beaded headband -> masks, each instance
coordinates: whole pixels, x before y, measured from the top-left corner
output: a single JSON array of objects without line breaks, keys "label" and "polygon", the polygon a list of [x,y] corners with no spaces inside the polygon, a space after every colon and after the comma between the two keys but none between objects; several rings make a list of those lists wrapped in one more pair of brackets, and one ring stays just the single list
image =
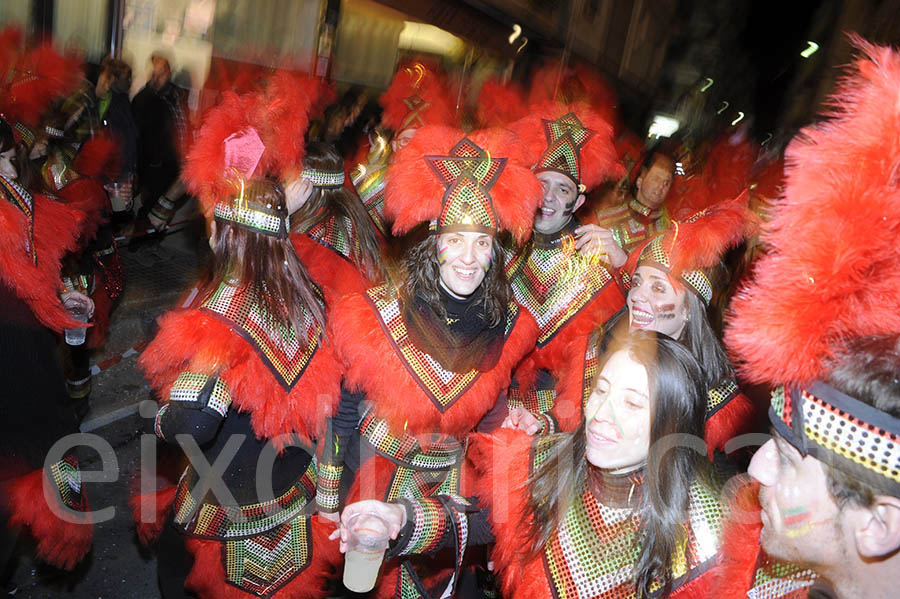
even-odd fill
[{"label": "beaded headband", "polygon": [[268,207],[251,208],[239,197],[230,202],[220,202],[215,205],[214,216],[217,220],[254,232],[286,240],[288,236],[288,229],[285,216],[275,209]]},{"label": "beaded headband", "polygon": [[301,173],[301,177],[310,181],[314,187],[326,188],[328,189],[339,188],[343,186],[345,181],[345,173],[343,170],[335,171],[330,171],[311,169],[304,169]]},{"label": "beaded headband", "polygon": [[35,140],[35,133],[27,126],[23,122],[18,122],[13,126],[14,132],[18,134],[21,140],[25,143],[26,147],[30,149],[34,146]]},{"label": "beaded headband", "polygon": [[[660,234],[649,242],[643,249],[638,260],[638,264],[650,265],[672,274],[670,252],[663,247],[664,234]],[[676,276],[692,291],[702,299],[707,307],[710,303],[712,298],[712,284],[706,272],[701,269],[685,270]],[[677,221],[672,225],[677,228]]]},{"label": "beaded headband", "polygon": [[533,170],[537,173],[547,171],[559,172],[568,176],[579,185],[579,192],[583,193],[585,190],[582,184],[582,171],[580,150],[595,134],[594,130],[587,129],[572,111],[555,120],[541,119],[547,141],[547,147]]},{"label": "beaded headband", "polygon": [[44,129],[47,134],[53,137],[61,138],[65,135],[63,130],[55,127],[45,126]]},{"label": "beaded headband", "polygon": [[819,381],[810,385],[788,389],[777,387],[772,394],[769,416],[774,428],[803,455],[810,455],[895,496],[900,496],[900,420],[853,398]]},{"label": "beaded headband", "polygon": [[425,156],[424,158],[443,185],[447,188],[442,200],[442,209],[439,219],[430,223],[429,230],[434,231],[446,232],[463,231],[476,231],[494,234],[500,229],[499,219],[493,207],[490,190],[502,173],[506,165],[506,158],[493,158],[485,151],[465,136],[450,151],[449,156]]}]

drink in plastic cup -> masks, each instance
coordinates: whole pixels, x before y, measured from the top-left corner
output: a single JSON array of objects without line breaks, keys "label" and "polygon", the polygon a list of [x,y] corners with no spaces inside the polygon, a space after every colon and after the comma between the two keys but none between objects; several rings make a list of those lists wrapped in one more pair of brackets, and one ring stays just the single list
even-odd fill
[{"label": "drink in plastic cup", "polygon": [[390,542],[390,538],[386,522],[377,514],[364,512],[351,515],[347,525],[350,532],[344,566],[343,583],[348,590],[359,593],[367,592],[373,589],[376,583],[385,552]]},{"label": "drink in plastic cup", "polygon": [[111,208],[114,213],[129,212],[132,208],[131,192],[132,188],[130,182],[112,182],[104,185],[109,197]]},{"label": "drink in plastic cup", "polygon": [[[73,319],[83,322],[88,322],[89,318],[90,305],[82,300],[73,297],[66,301],[65,306]],[[84,344],[86,336],[86,326],[79,328],[68,328],[64,330],[66,344],[75,346]]]}]

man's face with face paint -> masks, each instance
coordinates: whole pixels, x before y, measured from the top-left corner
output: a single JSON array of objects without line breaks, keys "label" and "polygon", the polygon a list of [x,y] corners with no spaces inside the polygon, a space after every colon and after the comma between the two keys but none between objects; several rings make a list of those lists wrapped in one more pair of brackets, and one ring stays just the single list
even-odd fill
[{"label": "man's face with face paint", "polygon": [[761,516],[763,525],[760,541],[763,549],[772,557],[797,562],[814,567],[838,563],[842,559],[843,535],[840,523],[841,512],[828,489],[827,477],[821,462],[814,457],[804,456],[786,440],[777,435],[756,451],[749,468],[749,474],[760,483],[759,497],[762,508]]},{"label": "man's face with face paint", "polygon": [[626,350],[620,350],[609,358],[597,377],[595,387],[585,407],[586,425],[586,457],[589,463],[600,468],[624,472],[637,468],[646,462],[649,450],[651,414],[651,403],[647,373],[645,367],[633,359]]},{"label": "man's face with face paint", "polygon": [[492,236],[481,232],[466,231],[440,234],[437,238],[437,258],[440,269],[441,285],[449,292],[459,298],[469,297],[479,287],[491,265]]},{"label": "man's face with face paint", "polygon": [[585,201],[584,195],[579,193],[577,184],[568,176],[554,171],[544,171],[536,174],[543,187],[543,203],[534,220],[534,230],[543,234],[552,234],[558,232],[569,222],[573,214]]},{"label": "man's face with face paint", "polygon": [[676,289],[664,271],[647,265],[641,265],[636,269],[632,279],[632,286],[628,293],[626,302],[629,312],[629,324],[631,329],[639,329],[650,330],[665,334],[675,339],[679,338],[686,324],[688,316],[687,292],[683,289]]}]

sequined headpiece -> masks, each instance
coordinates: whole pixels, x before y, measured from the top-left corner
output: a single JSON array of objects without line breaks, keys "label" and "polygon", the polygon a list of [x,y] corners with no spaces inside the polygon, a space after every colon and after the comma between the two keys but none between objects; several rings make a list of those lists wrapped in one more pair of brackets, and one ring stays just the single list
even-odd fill
[{"label": "sequined headpiece", "polygon": [[555,120],[551,121],[542,118],[542,123],[547,141],[547,148],[534,167],[534,172],[553,171],[567,175],[580,186],[580,190],[584,192],[584,187],[581,183],[581,149],[596,132],[584,127],[579,119],[572,111]]},{"label": "sequined headpiece", "polygon": [[430,225],[435,230],[442,232],[473,230],[495,234],[499,229],[499,222],[491,201],[490,190],[501,174],[506,164],[506,158],[493,158],[484,150],[467,138],[463,138],[452,148],[447,156],[426,156],[425,160],[442,183],[447,189],[442,199],[442,208],[440,217]]},{"label": "sequined headpiece", "polygon": [[733,200],[700,211],[681,221],[672,221],[671,227],[664,233],[653,237],[631,254],[624,270],[630,278],[639,265],[652,266],[677,278],[708,305],[712,300],[713,287],[707,270],[717,264],[727,249],[738,244],[758,226],[757,218],[747,209],[748,194],[744,193]]},{"label": "sequined headpiece", "polygon": [[379,102],[384,109],[382,124],[396,133],[409,128],[417,129],[427,125],[450,125],[454,120],[455,113],[448,99],[449,95],[442,75],[437,67],[418,61],[399,66],[386,92],[380,97]]},{"label": "sequined headpiece", "polygon": [[548,103],[530,109],[530,115],[509,126],[519,136],[531,156],[530,160],[535,173],[550,171],[562,173],[572,179],[579,187],[580,193],[585,193],[606,179],[617,179],[624,174],[624,169],[619,162],[613,142],[613,127],[595,111],[586,105],[567,105]]},{"label": "sequined headpiece", "polygon": [[229,202],[219,202],[215,205],[214,212],[215,219],[250,231],[286,240],[288,236],[288,228],[285,215],[274,208],[262,207],[251,207],[240,196]]},{"label": "sequined headpiece", "polygon": [[328,171],[312,169],[304,169],[301,173],[301,177],[310,181],[314,187],[329,189],[333,189],[343,187],[345,180],[345,173],[343,170],[335,171]]},{"label": "sequined headpiece", "polygon": [[837,356],[853,356],[858,338],[900,333],[900,270],[896,269],[900,258],[900,143],[900,53],[888,47],[874,46],[854,37],[853,44],[862,52],[831,98],[828,118],[802,130],[785,151],[785,190],[776,202],[762,240],[769,250],[755,264],[753,280],[734,295],[725,338],[739,371],[748,382],[785,386],[773,395],[770,418],[778,431],[798,449],[900,497],[900,422],[892,416],[826,385]]},{"label": "sequined headpiece", "polygon": [[494,234],[501,230],[508,230],[521,239],[527,238],[540,198],[540,183],[524,165],[524,157],[516,147],[516,139],[510,131],[496,130],[475,131],[469,134],[447,127],[428,126],[419,130],[410,144],[397,153],[387,176],[385,204],[385,213],[394,220],[394,233],[400,236],[422,222],[428,222],[433,232],[464,231],[478,231]]}]

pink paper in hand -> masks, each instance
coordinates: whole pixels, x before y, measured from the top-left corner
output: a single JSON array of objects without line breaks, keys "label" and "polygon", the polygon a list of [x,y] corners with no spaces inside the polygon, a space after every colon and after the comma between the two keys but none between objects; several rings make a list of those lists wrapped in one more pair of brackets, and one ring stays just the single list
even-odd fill
[{"label": "pink paper in hand", "polygon": [[231,135],[225,139],[225,171],[226,177],[234,169],[245,179],[251,178],[261,158],[265,148],[256,130],[251,126],[239,132]]}]

